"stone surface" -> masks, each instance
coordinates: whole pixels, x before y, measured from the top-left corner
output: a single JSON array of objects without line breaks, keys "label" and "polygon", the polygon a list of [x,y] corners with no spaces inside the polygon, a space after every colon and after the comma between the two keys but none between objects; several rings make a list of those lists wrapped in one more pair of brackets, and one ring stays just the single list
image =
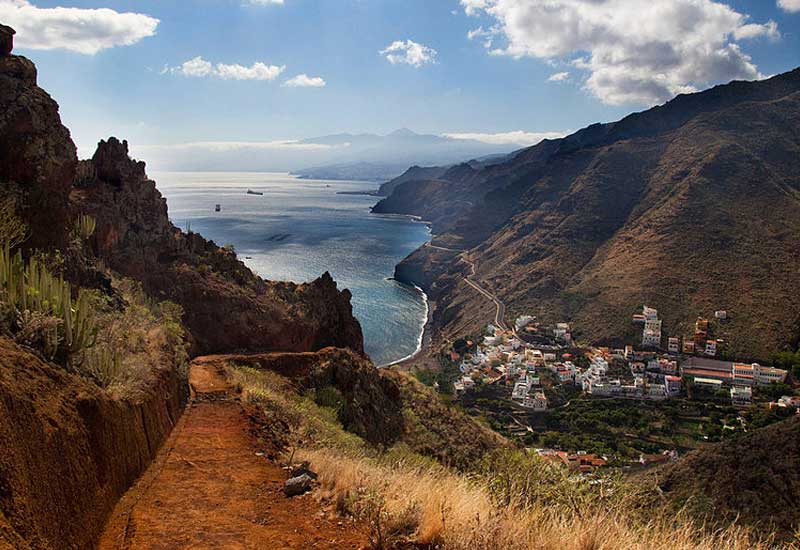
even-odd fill
[{"label": "stone surface", "polygon": [[77,163],[76,149],[66,128],[62,125],[57,104],[46,92],[37,86],[37,72],[33,63],[23,56],[0,56],[0,183],[8,183],[22,195],[24,207],[22,214],[33,232],[26,245],[31,248],[61,247],[65,242],[69,223],[69,195]]},{"label": "stone surface", "polygon": [[307,474],[302,474],[302,475],[288,479],[284,485],[284,493],[289,497],[298,496],[304,494],[312,489],[312,485],[313,481],[312,477]]}]

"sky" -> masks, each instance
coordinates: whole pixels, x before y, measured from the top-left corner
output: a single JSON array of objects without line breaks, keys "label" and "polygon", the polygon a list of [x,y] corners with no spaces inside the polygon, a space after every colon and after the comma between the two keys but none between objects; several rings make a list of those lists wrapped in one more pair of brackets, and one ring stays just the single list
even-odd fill
[{"label": "sky", "polygon": [[0,0],[0,22],[17,28],[15,52],[31,58],[39,67],[39,83],[60,103],[62,119],[71,130],[81,156],[90,156],[97,141],[111,135],[128,139],[134,152],[145,158],[154,152],[248,147],[303,152],[297,140],[341,132],[385,134],[403,126],[421,132],[521,146],[663,103],[675,95],[738,79],[760,79],[800,66],[800,0],[77,0]]}]

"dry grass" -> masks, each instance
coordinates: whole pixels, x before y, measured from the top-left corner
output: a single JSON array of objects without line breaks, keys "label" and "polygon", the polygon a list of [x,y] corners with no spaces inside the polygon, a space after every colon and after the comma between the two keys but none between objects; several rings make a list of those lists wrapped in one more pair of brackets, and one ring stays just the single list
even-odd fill
[{"label": "dry grass", "polygon": [[[353,510],[359,511],[358,501],[368,495],[380,495],[385,512],[384,522],[386,531],[399,522],[401,530],[412,531],[415,542],[437,544],[446,549],[463,550],[502,549],[513,550],[586,550],[617,549],[670,550],[766,549],[773,546],[755,541],[745,530],[734,527],[709,535],[680,516],[651,510],[649,519],[641,519],[643,512],[623,495],[605,501],[580,498],[575,509],[571,504],[538,501],[522,507],[516,503],[500,506],[495,495],[487,486],[484,478],[459,475],[440,467],[418,468],[399,462],[388,464],[373,459],[348,456],[336,451],[320,448],[297,452],[298,459],[308,460],[319,474],[322,485],[321,497],[342,502],[351,502]],[[409,510],[414,511],[413,519],[409,517]]]},{"label": "dry grass", "polygon": [[335,504],[340,514],[355,516],[370,526],[371,549],[390,549],[404,543],[431,544],[443,550],[598,550],[609,549],[673,550],[766,549],[777,546],[756,540],[749,531],[735,526],[711,533],[691,522],[687,512],[676,513],[658,502],[657,492],[613,476],[582,478],[559,466],[520,451],[500,450],[473,464],[472,474],[462,474],[412,452],[403,444],[381,452],[343,430],[333,409],[315,403],[314,395],[298,395],[286,379],[274,374],[239,367],[230,369],[232,379],[240,386],[247,401],[260,405],[270,414],[292,415],[302,442],[285,451],[296,462],[309,461],[321,484],[317,497]]}]

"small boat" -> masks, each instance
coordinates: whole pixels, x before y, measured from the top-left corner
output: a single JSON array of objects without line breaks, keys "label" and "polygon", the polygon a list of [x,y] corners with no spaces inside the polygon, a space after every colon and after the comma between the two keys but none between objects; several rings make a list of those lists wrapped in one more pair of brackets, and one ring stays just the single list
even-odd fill
[{"label": "small boat", "polygon": [[255,195],[262,196],[265,194],[262,192],[255,191],[248,189],[247,192],[248,195]]},{"label": "small boat", "polygon": [[220,212],[221,210],[221,206],[220,204],[216,204],[215,207],[215,212]]}]

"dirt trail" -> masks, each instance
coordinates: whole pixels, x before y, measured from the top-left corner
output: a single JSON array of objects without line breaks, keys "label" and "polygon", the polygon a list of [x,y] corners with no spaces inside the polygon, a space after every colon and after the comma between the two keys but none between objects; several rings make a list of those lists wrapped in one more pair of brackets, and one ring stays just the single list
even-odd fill
[{"label": "dirt trail", "polygon": [[258,449],[246,430],[248,421],[216,362],[199,359],[192,364],[190,375],[193,400],[150,468],[115,508],[99,544],[99,550],[136,550],[223,549],[227,550],[342,549],[362,548],[366,538],[349,523],[330,519],[311,495],[288,499],[282,493],[285,471],[256,454]]}]

